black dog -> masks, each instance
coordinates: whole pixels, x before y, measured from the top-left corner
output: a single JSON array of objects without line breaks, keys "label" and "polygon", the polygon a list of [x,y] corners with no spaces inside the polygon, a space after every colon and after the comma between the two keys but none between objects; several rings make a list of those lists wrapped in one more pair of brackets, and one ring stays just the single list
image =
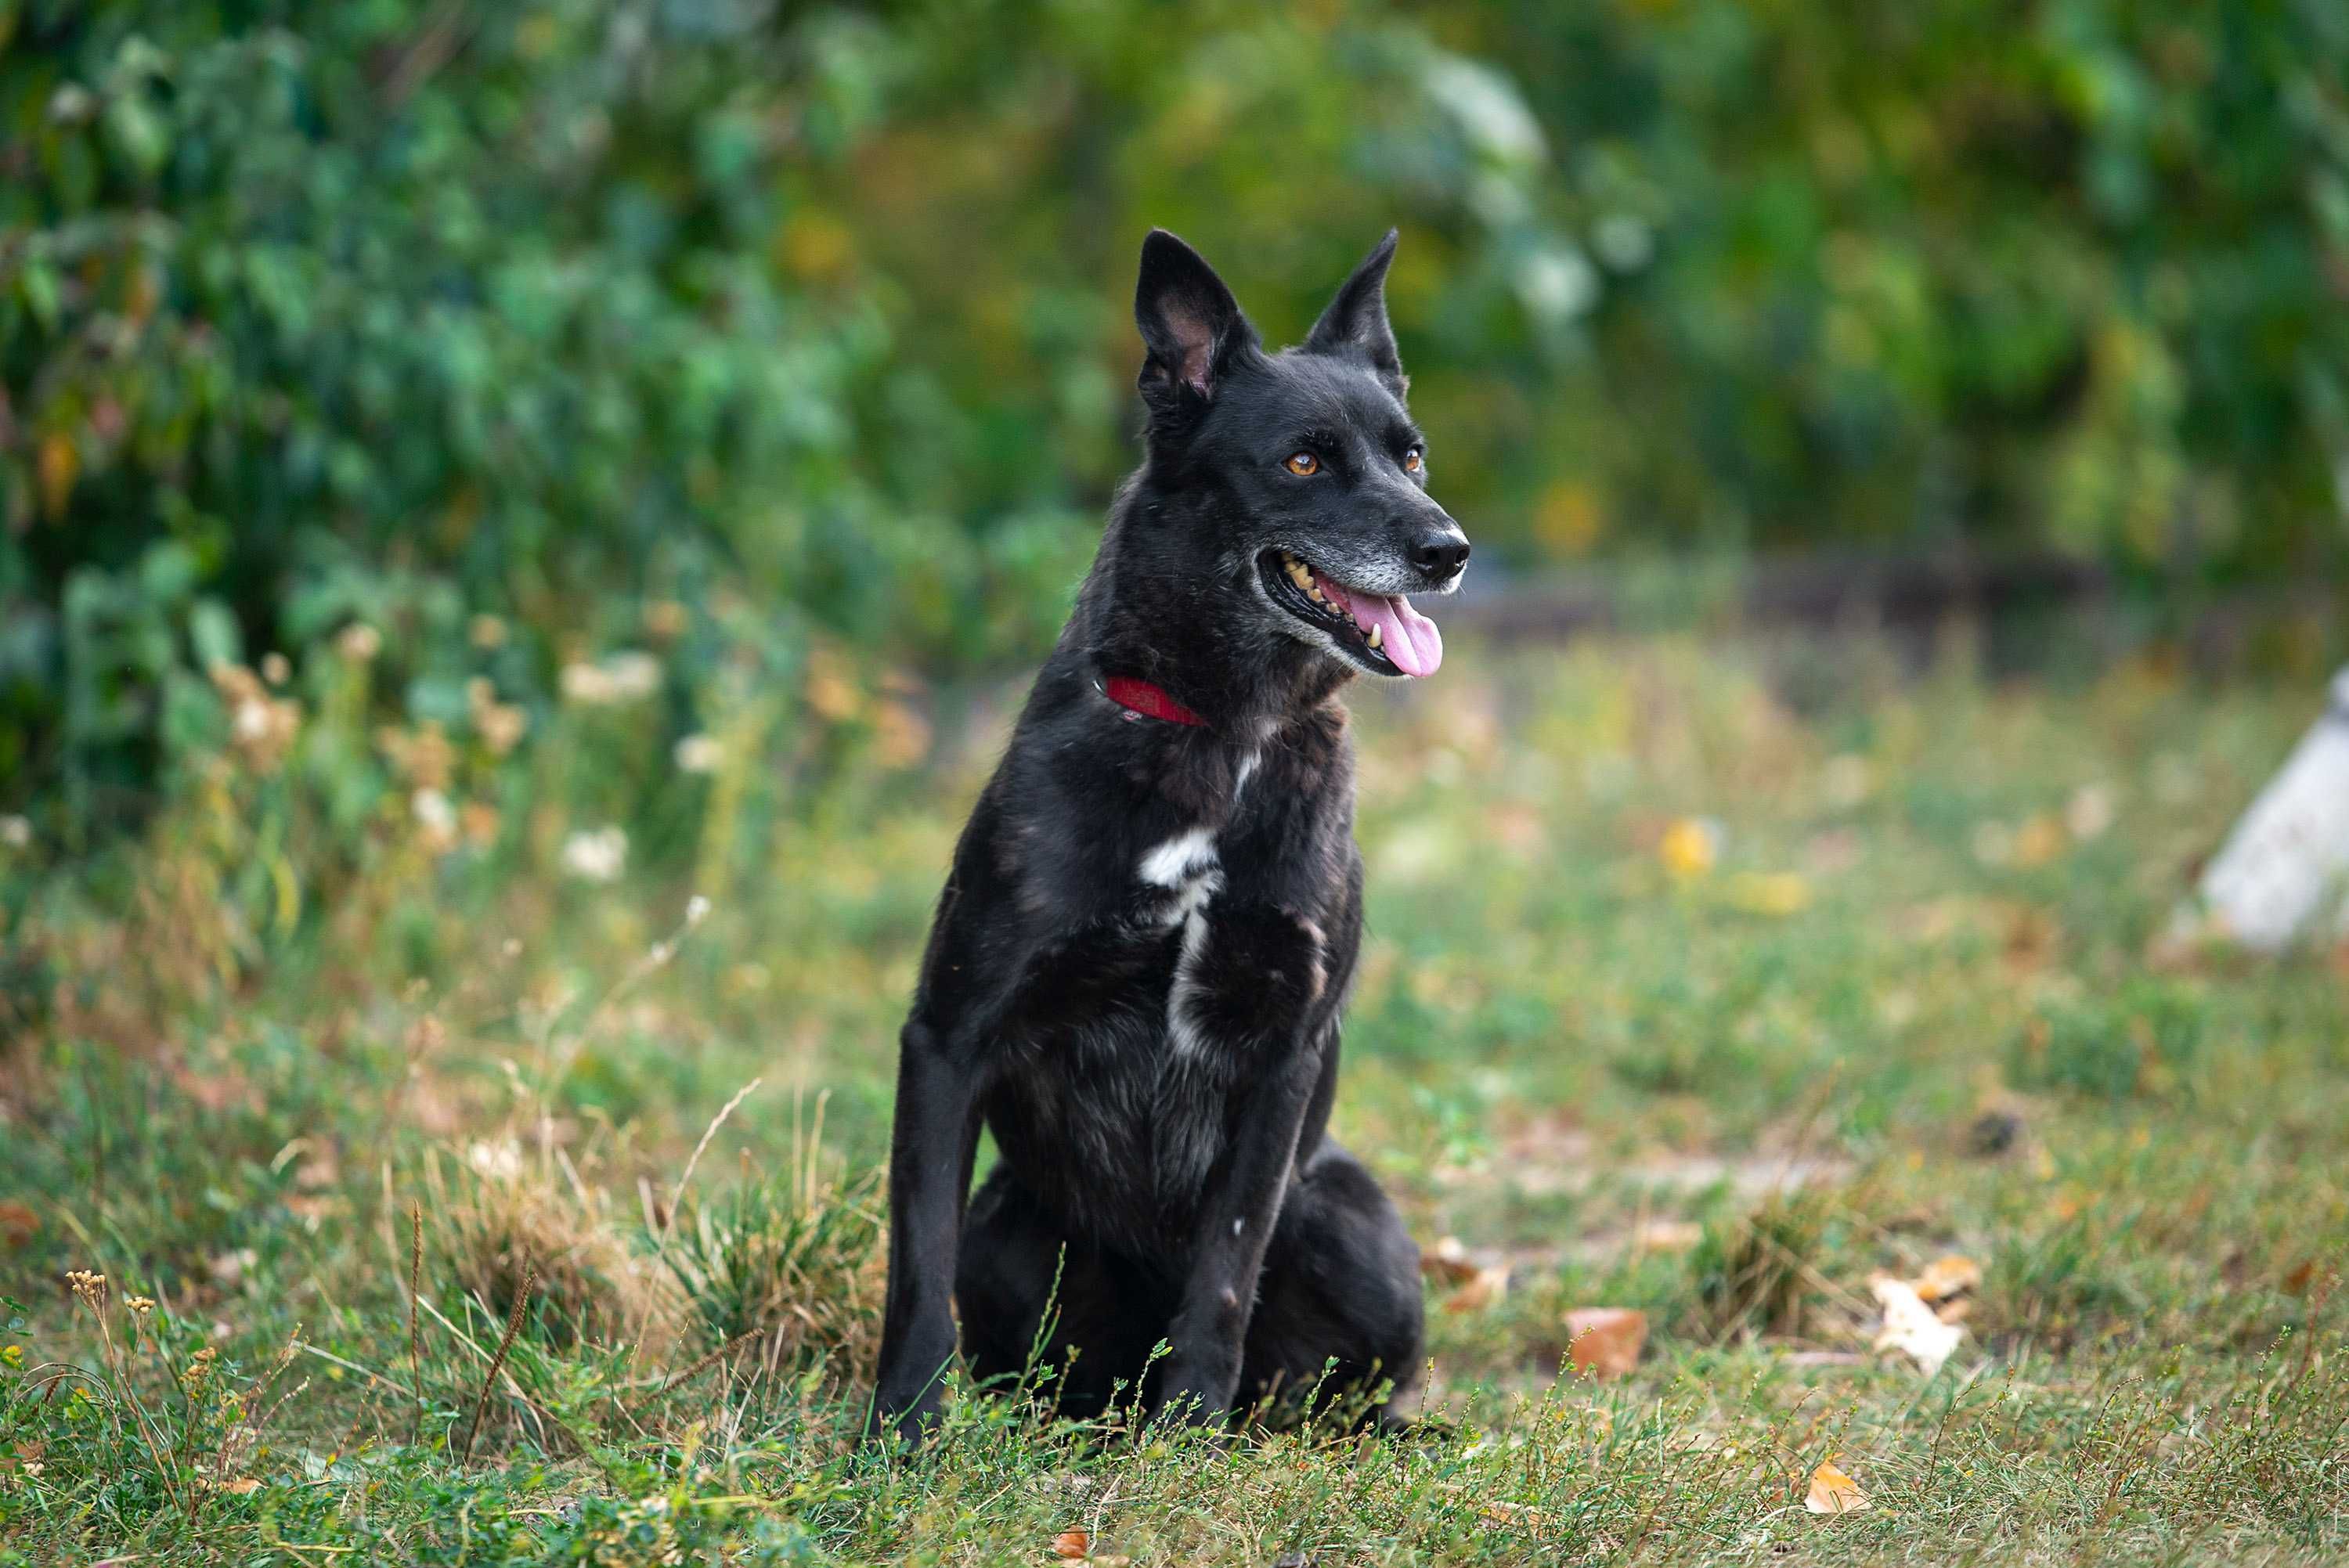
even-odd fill
[{"label": "black dog", "polygon": [[[917,1442],[957,1344],[952,1294],[971,1371],[982,1380],[1050,1364],[1064,1414],[1100,1412],[1124,1385],[1144,1402],[1213,1421],[1267,1399],[1411,1384],[1417,1372],[1423,1314],[1415,1243],[1363,1165],[1324,1136],[1339,1067],[1340,1011],[1359,951],[1363,871],[1352,833],[1354,762],[1340,692],[1355,672],[1424,676],[1441,662],[1437,630],[1402,595],[1456,587],[1470,545],[1433,499],[1383,299],[1392,233],[1356,269],[1300,347],[1268,354],[1225,284],[1199,255],[1169,233],[1144,242],[1137,295],[1148,454],[1121,491],[1081,598],[957,845],[902,1040],[891,1171],[890,1274],[872,1427]],[[981,1120],[998,1140],[1001,1161],[964,1214]]]}]

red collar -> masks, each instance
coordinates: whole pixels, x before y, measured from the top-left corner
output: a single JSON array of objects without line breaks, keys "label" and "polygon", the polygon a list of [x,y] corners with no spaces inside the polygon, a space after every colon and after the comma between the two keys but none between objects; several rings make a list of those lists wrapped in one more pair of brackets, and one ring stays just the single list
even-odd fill
[{"label": "red collar", "polygon": [[1154,684],[1132,676],[1113,676],[1107,677],[1102,689],[1110,700],[1123,707],[1129,721],[1145,717],[1192,727],[1206,727],[1206,720]]}]

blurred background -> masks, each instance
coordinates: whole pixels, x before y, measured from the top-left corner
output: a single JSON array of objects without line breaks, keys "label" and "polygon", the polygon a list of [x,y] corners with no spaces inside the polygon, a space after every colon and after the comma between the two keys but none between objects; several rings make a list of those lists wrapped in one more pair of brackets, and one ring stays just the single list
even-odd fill
[{"label": "blurred background", "polygon": [[1271,339],[1290,339],[1387,224],[1404,232],[1390,298],[1444,498],[1478,542],[1477,585],[1509,627],[1692,616],[1882,578],[1923,596],[2092,593],[2129,635],[2313,678],[2343,646],[2337,598],[2349,533],[2349,14],[2324,3],[1878,5],[1735,0],[1299,5],[962,3],[864,8],[723,0],[580,0],[529,5],[5,1],[0,63],[0,809],[78,848],[140,820],[178,759],[224,742],[240,702],[212,673],[373,640],[367,716],[513,744],[608,655],[660,701],[649,764],[603,779],[605,812],[685,844],[672,748],[719,733],[804,773],[843,723],[878,724],[885,754],[917,753],[915,684],[1017,668],[1050,645],[1133,446],[1132,265],[1147,226],[1171,226],[1217,262]]}]

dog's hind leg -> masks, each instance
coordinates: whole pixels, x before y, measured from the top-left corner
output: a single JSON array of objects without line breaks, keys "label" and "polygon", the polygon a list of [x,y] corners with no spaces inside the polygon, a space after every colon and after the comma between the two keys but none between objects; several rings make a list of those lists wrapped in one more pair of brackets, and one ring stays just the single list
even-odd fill
[{"label": "dog's hind leg", "polygon": [[1152,1281],[1142,1264],[1092,1243],[1072,1237],[1006,1167],[999,1165],[974,1197],[968,1215],[955,1287],[965,1358],[974,1378],[999,1392],[1033,1373],[1038,1395],[1054,1402],[1061,1416],[1084,1419],[1103,1412],[1115,1398],[1133,1398],[1144,1379],[1153,1348],[1166,1334],[1170,1289],[1164,1281]]},{"label": "dog's hind leg", "polygon": [[[1361,1417],[1382,1425],[1401,1424],[1391,1408],[1414,1390],[1419,1377],[1423,1314],[1418,1250],[1392,1203],[1361,1161],[1335,1143],[1324,1142],[1290,1185],[1267,1259],[1247,1339],[1238,1398],[1243,1405],[1267,1405],[1268,1413],[1296,1411],[1309,1400],[1317,1409],[1342,1405],[1349,1398],[1368,1400]],[[1376,1400],[1379,1385],[1392,1382],[1391,1400]]]}]

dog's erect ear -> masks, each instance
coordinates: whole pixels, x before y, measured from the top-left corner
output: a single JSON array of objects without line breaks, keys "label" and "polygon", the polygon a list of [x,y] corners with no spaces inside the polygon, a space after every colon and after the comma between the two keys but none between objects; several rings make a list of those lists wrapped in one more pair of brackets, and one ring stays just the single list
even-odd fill
[{"label": "dog's erect ear", "polygon": [[1171,232],[1153,229],[1142,249],[1135,304],[1136,323],[1148,353],[1139,383],[1154,411],[1174,411],[1193,398],[1208,399],[1235,352],[1255,341],[1254,332],[1228,288],[1198,253]]},{"label": "dog's erect ear", "polygon": [[1350,356],[1362,358],[1400,397],[1407,386],[1385,306],[1384,282],[1398,242],[1398,232],[1392,228],[1344,284],[1321,315],[1303,346],[1308,352],[1326,356]]}]

